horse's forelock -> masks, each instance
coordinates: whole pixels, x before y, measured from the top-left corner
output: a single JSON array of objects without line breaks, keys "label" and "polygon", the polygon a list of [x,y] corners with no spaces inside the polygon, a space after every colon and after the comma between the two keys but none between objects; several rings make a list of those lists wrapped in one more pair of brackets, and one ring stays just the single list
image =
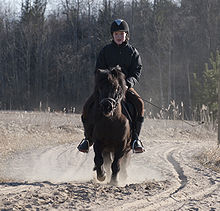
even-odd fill
[{"label": "horse's forelock", "polygon": [[112,68],[111,71],[112,76],[120,80],[124,80],[125,78],[125,76],[121,69],[121,68],[118,64],[117,66]]},{"label": "horse's forelock", "polygon": [[118,80],[120,85],[123,86],[127,85],[126,84],[125,80],[125,76],[120,67],[120,66],[117,65],[117,66],[112,69],[113,74],[116,78],[117,77]]}]

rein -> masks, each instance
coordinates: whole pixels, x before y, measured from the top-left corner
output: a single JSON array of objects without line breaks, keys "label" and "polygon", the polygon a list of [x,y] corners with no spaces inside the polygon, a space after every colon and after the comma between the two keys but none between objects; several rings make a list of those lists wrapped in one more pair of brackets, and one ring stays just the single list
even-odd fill
[{"label": "rein", "polygon": [[[165,109],[156,105],[149,101],[140,97],[143,101],[148,103],[153,106],[167,113],[169,112]],[[181,119],[182,123],[183,121],[184,123],[189,125],[193,127],[196,127],[201,125],[205,123],[202,121],[203,122],[199,122],[196,124],[192,124],[188,122],[185,120]]]},{"label": "rein", "polygon": [[105,102],[107,101],[108,102],[112,105],[113,111],[117,108],[118,105],[121,98],[121,94],[118,94],[118,92],[115,99],[110,97],[106,98],[104,98],[100,101],[100,105]]}]

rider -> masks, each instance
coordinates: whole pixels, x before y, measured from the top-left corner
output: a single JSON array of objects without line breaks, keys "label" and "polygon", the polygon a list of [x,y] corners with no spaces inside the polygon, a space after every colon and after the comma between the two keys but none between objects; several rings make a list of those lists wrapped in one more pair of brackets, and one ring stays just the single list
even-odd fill
[{"label": "rider", "polygon": [[[107,69],[119,65],[126,77],[126,82],[127,88],[126,95],[126,99],[133,104],[136,109],[137,115],[136,119],[132,121],[134,121],[132,129],[132,138],[131,145],[133,152],[138,153],[145,152],[142,142],[138,139],[144,119],[144,102],[133,88],[132,88],[139,79],[141,74],[142,68],[142,64],[140,56],[137,50],[133,46],[128,43],[129,37],[129,27],[126,21],[119,19],[112,22],[111,29],[111,34],[113,39],[111,43],[105,46],[101,51],[98,57],[96,64],[96,69]],[[82,120],[84,125],[85,133],[85,137],[77,147],[79,151],[88,153],[90,147],[93,143],[90,137],[93,129],[93,125],[89,124],[87,120],[90,108],[94,101],[94,95],[92,95],[85,104],[83,109]]]}]

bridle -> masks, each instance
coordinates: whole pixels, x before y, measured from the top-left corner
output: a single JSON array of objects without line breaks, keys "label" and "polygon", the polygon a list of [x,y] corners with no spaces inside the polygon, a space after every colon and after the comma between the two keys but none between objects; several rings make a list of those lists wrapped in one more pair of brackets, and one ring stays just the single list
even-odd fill
[{"label": "bridle", "polygon": [[109,102],[111,105],[113,109],[114,110],[115,110],[118,104],[118,103],[115,99],[111,98],[104,98],[100,101],[100,105],[101,105],[105,102]]},{"label": "bridle", "polygon": [[102,105],[107,102],[108,103],[110,104],[112,109],[111,113],[113,114],[114,111],[117,107],[122,97],[122,93],[119,91],[118,91],[115,96],[116,96],[115,99],[111,97],[105,98],[102,99],[99,104]]}]

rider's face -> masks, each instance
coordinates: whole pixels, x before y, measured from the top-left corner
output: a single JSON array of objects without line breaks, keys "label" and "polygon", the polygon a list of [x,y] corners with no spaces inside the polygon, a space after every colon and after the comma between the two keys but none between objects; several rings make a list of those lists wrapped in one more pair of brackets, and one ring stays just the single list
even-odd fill
[{"label": "rider's face", "polygon": [[121,45],[126,39],[126,32],[120,31],[115,31],[117,32],[113,32],[113,38],[114,42],[118,45]]}]

